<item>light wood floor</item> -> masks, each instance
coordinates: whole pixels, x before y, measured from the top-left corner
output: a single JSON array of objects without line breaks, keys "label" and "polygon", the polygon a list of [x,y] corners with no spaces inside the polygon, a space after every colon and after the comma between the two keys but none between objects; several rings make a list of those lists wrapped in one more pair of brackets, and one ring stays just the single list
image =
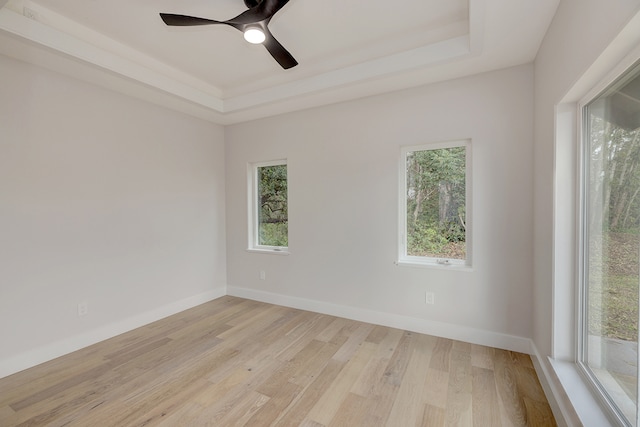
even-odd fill
[{"label": "light wood floor", "polygon": [[554,426],[555,422],[530,360],[526,355],[232,297],[224,297],[52,361],[0,380],[0,426],[307,426],[472,426]]}]

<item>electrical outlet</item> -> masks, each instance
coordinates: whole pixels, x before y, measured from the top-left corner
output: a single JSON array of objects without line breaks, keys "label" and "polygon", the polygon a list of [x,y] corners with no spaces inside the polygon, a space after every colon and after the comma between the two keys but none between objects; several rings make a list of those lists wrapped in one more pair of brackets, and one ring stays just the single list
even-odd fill
[{"label": "electrical outlet", "polygon": [[78,313],[79,318],[88,314],[88,303],[86,302],[80,302],[77,307]]},{"label": "electrical outlet", "polygon": [[266,272],[264,270],[260,270],[259,276],[260,278],[260,280],[266,280]]},{"label": "electrical outlet", "polygon": [[433,292],[428,292],[428,290],[425,294],[425,303],[431,305],[435,304],[435,293]]}]

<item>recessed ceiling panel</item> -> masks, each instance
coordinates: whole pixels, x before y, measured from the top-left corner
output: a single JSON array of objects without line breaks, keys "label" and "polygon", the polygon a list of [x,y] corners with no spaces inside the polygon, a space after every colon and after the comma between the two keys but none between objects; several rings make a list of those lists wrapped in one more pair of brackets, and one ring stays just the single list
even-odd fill
[{"label": "recessed ceiling panel", "polygon": [[[396,0],[392,1],[338,0],[291,0],[274,17],[269,26],[275,37],[290,51],[300,64],[294,69],[283,71],[262,46],[254,46],[245,42],[240,32],[228,26],[167,27],[158,16],[160,12],[182,14],[224,21],[246,10],[243,0],[32,0],[32,4],[52,11],[117,41],[149,55],[225,91],[236,91],[247,83],[253,87],[261,80],[284,82],[292,78],[311,75],[404,51],[451,36],[452,32],[468,31],[468,0]],[[46,23],[47,16],[40,16],[41,21]]]},{"label": "recessed ceiling panel", "polygon": [[[222,21],[235,17],[247,9],[243,0],[10,0],[0,10],[0,52],[125,93],[132,94],[184,112],[224,123],[230,123],[335,102],[526,63],[533,60],[560,0],[290,0],[269,22],[270,31],[298,62],[297,66],[285,71],[262,46],[248,44],[238,30],[226,25],[187,27],[166,26],[158,13],[180,14]],[[28,45],[28,51],[10,48],[14,46]],[[131,91],[132,84],[138,84],[142,90]],[[56,53],[62,60],[51,60]]]}]

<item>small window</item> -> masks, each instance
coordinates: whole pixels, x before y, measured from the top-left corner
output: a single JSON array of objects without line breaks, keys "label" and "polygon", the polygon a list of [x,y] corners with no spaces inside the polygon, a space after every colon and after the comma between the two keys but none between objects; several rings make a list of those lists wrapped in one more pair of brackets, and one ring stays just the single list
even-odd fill
[{"label": "small window", "polygon": [[250,165],[251,200],[249,232],[249,249],[277,251],[286,251],[288,247],[288,191],[287,168],[286,160],[258,163]]},{"label": "small window", "polygon": [[401,173],[400,227],[399,262],[408,263],[444,265],[470,265],[470,259],[468,247],[470,225],[468,219],[470,201],[469,182],[470,148],[468,140],[402,148]]}]

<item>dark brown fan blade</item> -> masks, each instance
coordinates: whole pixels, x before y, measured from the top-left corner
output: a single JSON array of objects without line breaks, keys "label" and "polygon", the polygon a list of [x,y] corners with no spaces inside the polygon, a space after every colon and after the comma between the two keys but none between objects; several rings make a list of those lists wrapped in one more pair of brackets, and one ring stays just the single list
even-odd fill
[{"label": "dark brown fan blade", "polygon": [[299,64],[295,59],[275,38],[267,28],[266,34],[266,38],[263,43],[268,51],[272,56],[284,69],[289,69]]},{"label": "dark brown fan blade", "polygon": [[290,1],[288,0],[263,0],[257,8],[263,8],[268,15],[268,16],[272,16],[276,13]]},{"label": "dark brown fan blade", "polygon": [[183,15],[174,14],[160,13],[160,16],[166,25],[173,26],[196,26],[201,25],[222,24],[223,22],[202,18]]},{"label": "dark brown fan blade", "polygon": [[257,23],[266,19],[271,18],[263,12],[259,10],[259,6],[257,7],[253,8],[245,11],[239,15],[224,22],[237,28],[237,25],[244,25]]}]

